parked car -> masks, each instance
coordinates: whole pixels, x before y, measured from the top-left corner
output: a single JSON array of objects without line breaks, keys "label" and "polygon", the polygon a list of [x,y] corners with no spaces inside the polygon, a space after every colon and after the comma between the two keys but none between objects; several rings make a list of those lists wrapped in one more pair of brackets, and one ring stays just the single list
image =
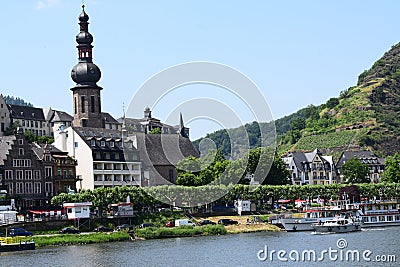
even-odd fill
[{"label": "parked car", "polygon": [[173,221],[169,221],[164,225],[167,227],[174,227],[175,226],[175,222]]},{"label": "parked car", "polygon": [[32,236],[33,234],[33,233],[28,231],[23,228],[10,228],[9,233],[8,235],[12,237],[17,236]]},{"label": "parked car", "polygon": [[206,219],[204,220],[202,220],[199,222],[198,223],[199,226],[210,225],[216,225],[216,223],[210,220]]},{"label": "parked car", "polygon": [[221,224],[225,226],[230,225],[237,225],[238,223],[237,221],[230,219],[220,219],[219,221],[218,219],[218,224]]},{"label": "parked car", "polygon": [[195,226],[195,222],[194,224],[191,220],[185,219],[177,219],[179,220],[175,220],[175,226],[187,226],[185,225]]},{"label": "parked car", "polygon": [[102,225],[100,226],[99,226],[92,231],[96,232],[112,232],[113,230],[113,229]]},{"label": "parked car", "polygon": [[153,227],[155,226],[151,223],[143,223],[139,225],[139,228]]},{"label": "parked car", "polygon": [[129,231],[134,230],[134,226],[127,224],[124,224],[120,225],[116,227],[116,231]]},{"label": "parked car", "polygon": [[66,234],[77,234],[81,233],[81,231],[75,228],[69,227],[64,227],[66,228],[62,228],[59,232],[59,233]]}]

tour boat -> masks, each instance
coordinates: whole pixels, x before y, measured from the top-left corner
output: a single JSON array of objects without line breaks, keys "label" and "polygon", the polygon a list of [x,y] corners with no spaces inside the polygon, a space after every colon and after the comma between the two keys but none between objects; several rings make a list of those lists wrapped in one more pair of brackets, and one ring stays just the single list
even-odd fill
[{"label": "tour boat", "polygon": [[359,212],[361,216],[363,228],[371,227],[390,226],[400,226],[400,204],[399,200],[375,200],[371,201],[363,202],[359,205],[361,210]]}]

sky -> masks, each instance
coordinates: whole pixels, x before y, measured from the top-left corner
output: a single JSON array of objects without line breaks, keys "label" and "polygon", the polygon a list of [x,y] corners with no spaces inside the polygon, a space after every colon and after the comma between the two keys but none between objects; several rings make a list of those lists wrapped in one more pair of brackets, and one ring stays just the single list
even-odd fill
[{"label": "sky", "polygon": [[[178,113],[182,112],[191,132],[191,139],[195,139],[220,128],[239,126],[201,114],[209,105],[193,106],[199,114],[195,116],[185,117],[185,112],[177,110],[186,102],[190,108],[193,99],[205,98],[212,99],[229,108],[240,117],[240,123],[250,122],[258,118],[240,95],[211,84],[190,84],[168,92],[156,101],[152,97],[131,103],[135,95],[149,78],[172,66],[195,61],[214,62],[233,68],[253,81],[265,98],[273,119],[278,119],[310,104],[319,105],[357,83],[357,77],[400,40],[400,0],[355,0],[315,1],[308,0],[252,1],[216,0],[190,1],[179,0],[161,1],[125,1],[85,0],[85,9],[90,18],[89,32],[94,36],[93,62],[102,70],[102,78],[98,83],[102,88],[102,109],[118,119],[130,105],[141,111],[147,106],[152,108],[153,116],[173,124],[179,124]],[[75,36],[79,31],[78,16],[81,12],[82,0],[26,0],[22,1],[1,1],[0,21],[2,36],[0,44],[0,93],[23,98],[38,107],[50,107],[72,113],[72,93],[69,89],[75,85],[70,76],[71,68],[78,63]]]}]

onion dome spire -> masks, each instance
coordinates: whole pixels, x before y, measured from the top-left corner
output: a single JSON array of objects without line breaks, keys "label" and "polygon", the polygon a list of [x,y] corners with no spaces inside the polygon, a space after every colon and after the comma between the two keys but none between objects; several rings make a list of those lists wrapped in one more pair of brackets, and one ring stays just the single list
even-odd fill
[{"label": "onion dome spire", "polygon": [[74,82],[76,82],[76,86],[91,86],[98,87],[96,83],[100,80],[101,76],[101,72],[97,65],[92,62],[93,36],[89,32],[88,28],[89,22],[88,23],[89,17],[85,11],[85,5],[82,5],[82,11],[78,18],[79,19],[80,31],[76,36],[77,47],[78,51],[78,57],[79,63],[73,67],[71,73],[71,77]]}]

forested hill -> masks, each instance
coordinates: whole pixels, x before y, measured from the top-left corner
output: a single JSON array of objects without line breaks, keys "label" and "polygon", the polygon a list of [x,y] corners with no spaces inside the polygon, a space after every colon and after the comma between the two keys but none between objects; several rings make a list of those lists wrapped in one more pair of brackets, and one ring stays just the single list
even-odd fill
[{"label": "forested hill", "polygon": [[12,105],[27,106],[32,107],[34,106],[30,103],[21,98],[7,95],[8,96],[4,96],[4,101],[5,99],[6,104]]},{"label": "forested hill", "polygon": [[[275,124],[277,136],[278,152],[283,153],[290,150],[312,150],[316,148],[327,149],[334,153],[345,149],[362,148],[369,149],[381,156],[391,155],[400,150],[400,43],[395,45],[378,60],[373,65],[370,69],[359,75],[357,85],[340,92],[337,97],[329,98],[326,103],[316,106],[310,105],[292,114],[276,120]],[[226,130],[220,130],[205,136],[213,140],[226,156],[230,156],[230,146],[229,137]],[[254,122],[245,126],[248,133],[251,147],[256,147],[260,143],[258,123]],[[261,123],[259,127],[272,127],[265,123]],[[197,146],[201,139],[193,142]],[[234,132],[235,128],[228,131]]]}]

